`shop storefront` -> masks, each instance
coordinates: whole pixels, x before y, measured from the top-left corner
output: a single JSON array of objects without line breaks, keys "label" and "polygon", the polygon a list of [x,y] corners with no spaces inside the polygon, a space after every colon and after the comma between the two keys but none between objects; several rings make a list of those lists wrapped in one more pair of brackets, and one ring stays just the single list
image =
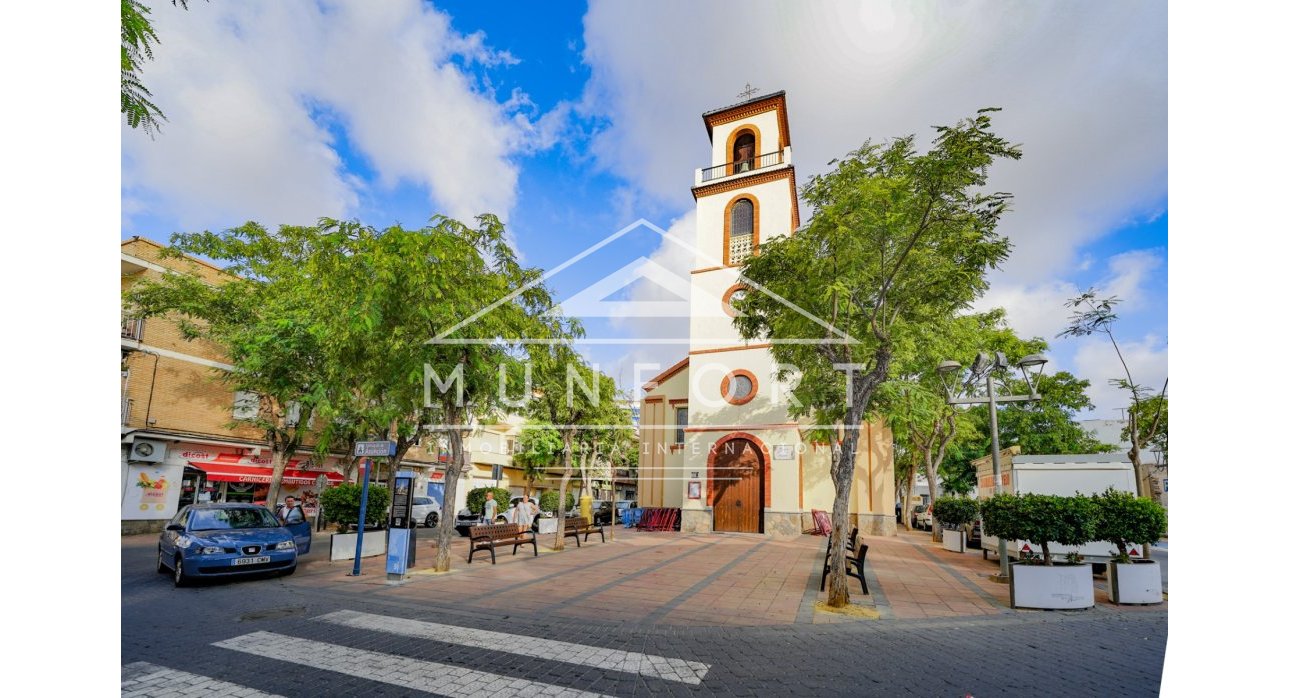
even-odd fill
[{"label": "shop storefront", "polygon": [[[215,453],[203,451],[183,453],[187,466],[202,473],[201,501],[227,502],[245,502],[266,504],[273,471],[271,458],[233,453]],[[301,501],[307,516],[316,512],[318,497],[322,487],[343,482],[343,476],[331,467],[321,467],[311,459],[296,459],[288,462],[283,474],[280,500],[290,495]]]}]

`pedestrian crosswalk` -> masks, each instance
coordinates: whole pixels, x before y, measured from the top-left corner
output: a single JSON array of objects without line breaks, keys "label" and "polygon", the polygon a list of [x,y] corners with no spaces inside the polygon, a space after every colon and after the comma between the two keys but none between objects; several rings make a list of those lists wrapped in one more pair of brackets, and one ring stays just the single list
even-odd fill
[{"label": "pedestrian crosswalk", "polygon": [[[516,677],[474,667],[430,661],[393,652],[381,652],[269,631],[257,631],[213,642],[215,647],[299,667],[318,669],[402,689],[455,697],[550,696],[576,698],[603,695],[569,686]],[[548,663],[558,671],[543,672],[542,678],[576,676],[580,673],[567,671],[571,664],[595,675],[610,672],[699,686],[711,668],[708,664],[691,660],[541,638],[347,610],[342,610],[315,617],[316,622],[414,640],[423,640],[508,654],[528,666]],[[273,694],[226,680],[143,662],[136,662],[122,666],[122,695],[134,698],[158,698],[162,696],[226,696],[269,697]]]}]

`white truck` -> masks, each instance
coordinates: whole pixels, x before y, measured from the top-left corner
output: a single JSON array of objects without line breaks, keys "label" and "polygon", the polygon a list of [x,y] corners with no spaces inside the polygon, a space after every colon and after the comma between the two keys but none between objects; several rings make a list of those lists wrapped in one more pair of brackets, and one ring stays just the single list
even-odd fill
[{"label": "white truck", "polygon": [[[1020,455],[1016,446],[1001,452],[1000,466],[1002,491],[1017,494],[1031,493],[1070,496],[1078,494],[1091,495],[1100,493],[1109,488],[1134,493],[1136,489],[1133,467],[1125,453],[1061,455]],[[1094,541],[1078,547],[1050,544],[1049,549],[1054,558],[1060,559],[1075,549],[1089,562],[1099,566],[1108,562],[1114,553],[1115,545],[1107,541]],[[987,456],[972,462],[977,468],[978,496],[983,499],[996,492],[991,459]],[[1042,553],[1039,542],[1026,541],[1008,541],[1009,557],[1018,558],[1025,552]],[[982,535],[982,555],[999,550],[997,541],[994,537]],[[1144,549],[1140,546],[1130,546],[1130,556],[1141,557]]]}]

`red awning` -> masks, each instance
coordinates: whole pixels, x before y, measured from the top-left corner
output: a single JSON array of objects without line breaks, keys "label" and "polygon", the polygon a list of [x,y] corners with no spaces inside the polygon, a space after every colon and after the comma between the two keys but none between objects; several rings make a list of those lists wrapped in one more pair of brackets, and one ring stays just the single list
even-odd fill
[{"label": "red awning", "polygon": [[[209,462],[193,462],[192,465],[205,470],[207,481],[224,482],[257,483],[269,484],[272,480],[272,468],[258,467],[236,466],[225,463]],[[342,483],[344,478],[338,473],[331,472],[307,471],[289,468],[284,471],[283,482],[287,484],[314,484],[319,474],[325,475],[330,483]]]}]

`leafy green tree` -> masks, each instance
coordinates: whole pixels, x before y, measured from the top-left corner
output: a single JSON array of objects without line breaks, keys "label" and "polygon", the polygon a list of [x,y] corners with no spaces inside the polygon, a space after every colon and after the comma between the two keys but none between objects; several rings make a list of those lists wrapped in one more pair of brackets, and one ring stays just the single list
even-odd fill
[{"label": "leafy green tree", "polygon": [[1153,409],[1147,407],[1151,398],[1158,396],[1163,398],[1167,393],[1168,379],[1164,381],[1158,394],[1149,386],[1136,382],[1114,335],[1114,325],[1119,319],[1114,307],[1122,301],[1114,296],[1099,296],[1095,288],[1067,301],[1066,306],[1074,311],[1065,330],[1058,335],[1080,337],[1103,333],[1111,342],[1124,373],[1124,377],[1111,380],[1112,384],[1129,394],[1128,426],[1123,438],[1131,444],[1127,455],[1134,465],[1138,496],[1156,498],[1150,484],[1150,471],[1143,461],[1140,453],[1159,438],[1163,426],[1167,429],[1167,401],[1162,399],[1150,404]]},{"label": "leafy green tree", "polygon": [[[1115,452],[1116,447],[1100,442],[1076,420],[1077,413],[1094,407],[1086,393],[1090,383],[1063,371],[1050,376],[1040,376],[1035,386],[1042,397],[1037,401],[1009,403],[997,409],[1000,448],[1019,445],[1024,454],[1078,454]],[[964,493],[976,484],[976,471],[970,462],[990,454],[989,416],[987,405],[977,405],[960,413],[959,420],[971,437],[962,439],[948,448],[941,482],[950,477],[956,481],[956,487],[968,486]],[[1009,392],[1023,392],[1027,390],[1020,380],[1005,379],[999,389]],[[1039,341],[1039,352],[1046,347]]]},{"label": "leafy green tree", "polygon": [[1168,397],[1164,395],[1153,395],[1132,406],[1128,410],[1130,418],[1121,435],[1123,441],[1132,442],[1134,425],[1152,425],[1148,430],[1150,436],[1143,443],[1148,451],[1160,451],[1162,464],[1168,464]]},{"label": "leafy green tree", "polygon": [[[936,369],[945,359],[965,360],[980,351],[998,352],[1018,356],[1040,351],[1045,347],[1041,340],[1022,341],[1006,326],[1002,308],[986,312],[956,316],[938,325],[920,327],[911,352],[897,356],[893,362],[892,377],[875,392],[875,406],[893,426],[893,434],[908,443],[929,483],[929,502],[934,510],[938,492],[935,483],[945,483],[940,468],[953,445],[978,437],[974,421],[960,419],[961,410],[947,401],[943,380]],[[933,541],[942,539],[938,517],[932,527]],[[956,490],[966,494],[970,487]]]},{"label": "leafy green tree", "polygon": [[[143,84],[140,75],[143,63],[154,59],[152,48],[154,43],[160,43],[148,17],[152,10],[137,0],[121,0],[121,112],[125,117],[126,123],[132,128],[141,128],[150,136],[160,131],[159,120],[166,120],[164,114],[151,100],[152,94]],[[172,6],[182,6],[187,11],[187,0],[172,0]]]},{"label": "leafy green tree", "polygon": [[558,493],[557,528],[554,549],[562,551],[566,511],[564,498],[574,471],[575,459],[580,449],[596,448],[594,442],[582,435],[583,431],[596,429],[604,417],[608,404],[612,404],[617,393],[613,380],[588,365],[570,343],[582,330],[575,322],[568,321],[557,325],[555,332],[563,341],[530,347],[529,355],[534,379],[533,397],[527,407],[530,417],[552,425],[561,438],[560,452],[563,468]]},{"label": "leafy green tree", "polygon": [[563,443],[559,433],[548,424],[529,423],[524,426],[516,440],[516,450],[513,457],[514,464],[520,467],[526,479],[525,495],[530,494],[533,483],[546,477],[550,469],[560,461],[563,448]]},{"label": "leafy green tree", "polygon": [[313,410],[324,401],[327,355],[320,337],[323,322],[312,303],[311,291],[295,271],[304,263],[301,249],[283,242],[312,235],[311,229],[283,225],[275,236],[253,221],[220,234],[206,232],[175,234],[164,254],[173,258],[188,254],[227,264],[221,283],[209,284],[194,274],[169,274],[134,285],[124,296],[132,314],[139,317],[168,316],[176,321],[186,340],[210,340],[222,348],[233,371],[217,371],[216,376],[231,389],[245,394],[245,402],[234,407],[235,424],[248,424],[259,431],[272,450],[273,474],[268,495],[270,504],[277,501],[286,464],[302,446]]},{"label": "leafy green tree", "polygon": [[[839,162],[833,171],[811,178],[802,194],[814,212],[809,223],[797,232],[765,241],[742,269],[751,291],[735,305],[742,314],[734,321],[743,338],[765,337],[815,343],[773,342],[770,352],[782,368],[776,378],[799,374],[792,414],[810,419],[818,427],[810,437],[831,442],[831,476],[836,490],[831,522],[836,530],[846,531],[858,433],[876,389],[886,381],[896,353],[907,350],[916,328],[943,323],[965,308],[987,288],[986,272],[1005,260],[1011,244],[995,230],[1011,195],[985,191],[988,168],[999,159],[1019,159],[1020,149],[991,132],[989,109],[955,125],[939,127],[930,151],[917,153],[912,134],[883,144],[867,142]],[[829,579],[829,605],[837,607],[849,603],[843,560],[845,536],[836,536],[831,551],[833,571]]]}]

